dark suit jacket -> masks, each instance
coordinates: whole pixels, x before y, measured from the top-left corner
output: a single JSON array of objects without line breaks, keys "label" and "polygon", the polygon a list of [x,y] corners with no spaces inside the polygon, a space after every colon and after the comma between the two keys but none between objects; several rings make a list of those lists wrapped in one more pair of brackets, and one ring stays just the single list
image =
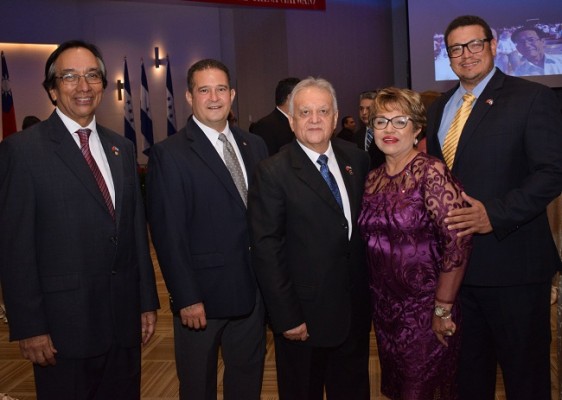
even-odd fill
[{"label": "dark suit jacket", "polygon": [[[374,169],[381,165],[385,162],[385,156],[383,152],[376,146],[374,138],[369,147],[368,151],[371,162],[369,168]],[[360,149],[365,150],[366,126],[361,123],[359,129],[355,132],[354,137],[355,142]]]},{"label": "dark suit jacket", "polygon": [[139,346],[141,339],[140,312],[156,310],[158,305],[153,268],[149,254],[144,209],[140,192],[134,148],[129,140],[99,125],[97,129],[110,167],[114,183],[116,200],[116,222],[112,220],[96,182],[80,150],[55,111],[49,119],[3,141],[0,145],[0,271],[6,305],[9,312],[11,341],[49,333],[59,356],[70,358],[90,357],[107,351],[115,339],[123,346]]},{"label": "dark suit jacket", "polygon": [[[562,116],[555,94],[547,87],[518,78],[508,76],[497,70],[475,104],[461,135],[452,171],[461,182],[467,194],[483,202],[494,230],[491,234],[473,236],[473,251],[464,280],[464,284],[490,286],[514,285],[548,281],[561,264],[552,239],[545,211],[547,204],[562,192]],[[429,153],[443,159],[437,135],[445,105],[457,88],[456,87],[435,101],[428,113],[427,145]]]},{"label": "dark suit jacket", "polygon": [[[245,315],[251,312],[255,303],[257,286],[250,265],[250,240],[247,226],[246,209],[229,172],[216,150],[191,117],[186,126],[174,135],[152,147],[148,170],[148,209],[152,238],[175,312],[189,305],[204,302],[207,318],[226,318]],[[241,152],[249,179],[251,179],[256,163],[267,156],[267,149],[261,138],[247,133],[235,127],[230,127]]]},{"label": "dark suit jacket", "polygon": [[348,239],[349,228],[345,216],[320,173],[296,141],[287,146],[274,156],[260,163],[249,193],[249,215],[251,223],[253,242],[253,264],[271,321],[274,332],[281,333],[306,322],[310,338],[303,344],[315,346],[336,346],[347,338],[352,318],[358,319],[368,332],[370,325],[368,283],[364,247],[356,223],[362,199],[364,180],[368,171],[369,161],[366,153],[357,149],[355,145],[335,138],[332,144],[346,187],[350,201],[352,218],[352,237]]},{"label": "dark suit jacket", "polygon": [[336,135],[337,138],[344,140],[355,143],[354,134],[355,133],[351,130],[347,128],[342,128]]},{"label": "dark suit jacket", "polygon": [[291,129],[288,119],[282,112],[275,108],[272,112],[258,121],[254,124],[251,131],[264,139],[270,155],[276,154],[280,149],[280,148],[289,143],[294,139],[294,134]]}]

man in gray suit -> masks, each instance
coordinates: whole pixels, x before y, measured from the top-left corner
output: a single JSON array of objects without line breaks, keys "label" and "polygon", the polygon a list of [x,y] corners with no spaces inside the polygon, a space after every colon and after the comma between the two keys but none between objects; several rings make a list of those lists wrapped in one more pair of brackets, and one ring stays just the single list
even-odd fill
[{"label": "man in gray suit", "polygon": [[33,362],[38,399],[140,399],[140,344],[146,344],[154,332],[158,302],[153,269],[149,253],[144,210],[139,186],[134,148],[128,140],[96,123],[95,112],[107,84],[105,64],[96,46],[80,41],[70,41],[60,45],[46,61],[44,86],[56,109],[48,119],[0,143],[0,270],[10,325],[10,339],[19,341],[22,355]]}]

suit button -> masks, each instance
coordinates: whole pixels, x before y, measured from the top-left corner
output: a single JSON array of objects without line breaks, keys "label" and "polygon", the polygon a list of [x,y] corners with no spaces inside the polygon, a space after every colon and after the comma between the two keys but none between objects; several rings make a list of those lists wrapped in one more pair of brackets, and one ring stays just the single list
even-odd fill
[{"label": "suit button", "polygon": [[117,273],[117,271],[116,270],[112,270],[111,273],[112,275],[116,275]]},{"label": "suit button", "polygon": [[110,239],[111,243],[115,245],[117,245],[117,243],[118,241],[116,236],[111,236]]}]

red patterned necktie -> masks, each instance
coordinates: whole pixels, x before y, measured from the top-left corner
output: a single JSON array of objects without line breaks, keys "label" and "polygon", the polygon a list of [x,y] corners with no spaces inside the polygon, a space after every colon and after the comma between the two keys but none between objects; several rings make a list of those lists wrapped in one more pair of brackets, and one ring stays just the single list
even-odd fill
[{"label": "red patterned necktie", "polygon": [[95,161],[91,153],[89,145],[89,137],[91,133],[91,129],[80,129],[75,132],[79,135],[81,151],[85,159],[93,174],[97,184],[101,192],[109,212],[113,220],[115,221],[115,211],[110,194],[105,181],[98,166]]}]

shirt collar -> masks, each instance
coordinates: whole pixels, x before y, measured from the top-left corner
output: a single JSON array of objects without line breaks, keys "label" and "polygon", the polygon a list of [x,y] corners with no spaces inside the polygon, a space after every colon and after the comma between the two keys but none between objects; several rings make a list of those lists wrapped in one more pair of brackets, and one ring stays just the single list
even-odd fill
[{"label": "shirt collar", "polygon": [[88,125],[83,127],[75,121],[67,116],[57,107],[56,110],[57,114],[61,119],[63,123],[66,127],[70,133],[75,133],[79,129],[90,129],[93,133],[96,132],[96,125],[95,114],[92,120]]}]

